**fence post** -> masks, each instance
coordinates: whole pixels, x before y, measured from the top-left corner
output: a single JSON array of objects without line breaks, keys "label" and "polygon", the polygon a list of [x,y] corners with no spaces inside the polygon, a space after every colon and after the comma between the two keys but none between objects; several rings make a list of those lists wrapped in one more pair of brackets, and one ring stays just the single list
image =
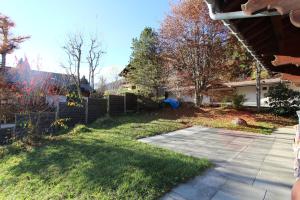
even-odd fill
[{"label": "fence post", "polygon": [[108,95],[107,102],[107,115],[110,116],[110,95]]},{"label": "fence post", "polygon": [[85,124],[88,124],[88,114],[89,116],[88,110],[88,106],[89,102],[88,104],[89,98],[87,98],[85,104]]},{"label": "fence post", "polygon": [[17,124],[17,114],[16,113],[14,114],[15,118],[15,125],[13,129],[13,132],[15,138],[16,136],[16,132],[17,128],[16,130]]},{"label": "fence post", "polygon": [[125,97],[127,97],[127,93],[125,93],[124,98],[124,111],[125,115],[127,111],[126,108],[126,102],[127,98]]},{"label": "fence post", "polygon": [[55,116],[55,120],[58,120],[59,118],[59,101],[56,108]]}]

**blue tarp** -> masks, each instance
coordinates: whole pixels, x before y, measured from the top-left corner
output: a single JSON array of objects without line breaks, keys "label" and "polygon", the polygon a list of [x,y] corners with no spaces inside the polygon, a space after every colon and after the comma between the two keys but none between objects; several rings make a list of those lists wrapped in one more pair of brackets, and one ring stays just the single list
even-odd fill
[{"label": "blue tarp", "polygon": [[178,109],[180,106],[180,104],[178,100],[176,99],[170,98],[168,98],[164,100],[164,103],[168,104],[174,109]]}]

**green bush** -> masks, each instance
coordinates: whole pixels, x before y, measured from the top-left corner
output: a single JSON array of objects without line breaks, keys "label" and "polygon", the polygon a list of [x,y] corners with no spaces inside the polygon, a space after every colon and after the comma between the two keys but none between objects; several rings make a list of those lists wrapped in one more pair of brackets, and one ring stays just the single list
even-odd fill
[{"label": "green bush", "polygon": [[75,92],[71,92],[66,95],[67,99],[67,105],[71,107],[73,106],[76,107],[81,107],[83,106],[83,102],[82,99],[80,99],[79,95]]},{"label": "green bush", "polygon": [[277,85],[272,87],[271,87],[266,95],[268,98],[268,102],[271,108],[270,111],[276,115],[283,116],[296,116],[296,111],[300,109],[300,92],[298,92],[288,88],[286,84],[281,83]]},{"label": "green bush", "polygon": [[232,104],[233,108],[238,109],[242,107],[244,102],[246,101],[245,95],[239,94],[234,94],[232,98]]},{"label": "green bush", "polygon": [[[266,79],[271,78],[271,77],[268,71],[266,70],[262,70],[260,76],[261,79]],[[251,72],[251,78],[252,80],[256,80],[256,70],[253,70],[252,74]]]}]

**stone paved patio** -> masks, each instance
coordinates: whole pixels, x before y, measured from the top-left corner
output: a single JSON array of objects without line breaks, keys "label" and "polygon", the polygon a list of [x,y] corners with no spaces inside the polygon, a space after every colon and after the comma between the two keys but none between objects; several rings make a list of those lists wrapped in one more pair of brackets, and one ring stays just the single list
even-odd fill
[{"label": "stone paved patio", "polygon": [[148,143],[189,155],[201,158],[207,158],[215,163],[215,167],[209,170],[205,173],[175,188],[169,193],[162,197],[163,200],[249,200],[286,200],[290,199],[290,191],[294,181],[293,172],[293,163],[292,140],[295,131],[291,128],[281,128],[269,136],[220,129],[197,127],[192,127],[186,129],[173,132],[168,134],[142,139],[140,141]]}]

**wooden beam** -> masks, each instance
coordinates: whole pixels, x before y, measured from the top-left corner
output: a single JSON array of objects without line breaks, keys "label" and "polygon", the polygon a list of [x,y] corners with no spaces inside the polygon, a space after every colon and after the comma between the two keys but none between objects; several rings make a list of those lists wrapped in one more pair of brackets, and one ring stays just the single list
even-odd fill
[{"label": "wooden beam", "polygon": [[[272,62],[273,65],[276,66],[291,64],[295,65],[299,67],[300,65],[300,57],[283,56],[281,56],[283,55],[275,55],[275,60],[273,61]],[[300,68],[299,69],[300,71]]]}]

